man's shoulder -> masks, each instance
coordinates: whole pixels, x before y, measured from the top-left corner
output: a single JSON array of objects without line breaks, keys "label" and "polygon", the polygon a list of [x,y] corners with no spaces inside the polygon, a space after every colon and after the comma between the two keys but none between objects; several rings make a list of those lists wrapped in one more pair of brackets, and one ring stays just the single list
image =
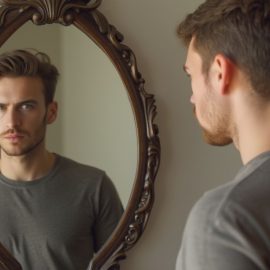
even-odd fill
[{"label": "man's shoulder", "polygon": [[89,164],[84,163],[80,161],[75,160],[61,155],[57,155],[57,157],[59,160],[60,165],[66,169],[73,169],[83,171],[90,172],[98,174],[102,174],[106,173],[101,169],[97,167],[93,166]]},{"label": "man's shoulder", "polygon": [[[269,195],[270,191],[270,165],[269,152],[255,159],[241,168],[241,169],[234,179],[226,184],[218,187],[206,192],[197,202],[194,206],[188,218],[183,239],[183,244],[178,259],[178,264],[181,268],[188,264],[193,269],[200,269],[203,260],[206,268],[213,269],[217,267],[213,262],[214,257],[222,269],[228,269],[228,256],[235,255],[235,259],[239,258],[239,262],[243,263],[247,262],[250,266],[250,258],[254,259],[258,250],[265,250],[266,258],[269,253],[269,242],[265,235],[269,235],[270,213],[269,207],[270,199]],[[243,254],[247,256],[248,260],[241,260]],[[247,269],[246,264],[242,269]]]},{"label": "man's shoulder", "polygon": [[57,155],[57,174],[63,176],[63,175],[67,178],[76,180],[77,181],[81,181],[102,182],[107,180],[108,178],[105,171],[99,168],[73,160],[73,159],[59,155]]},{"label": "man's shoulder", "polygon": [[217,223],[222,222],[231,222],[238,216],[246,216],[249,220],[258,215],[258,205],[260,205],[260,212],[263,215],[269,216],[269,207],[270,199],[269,195],[270,191],[270,159],[268,159],[250,171],[249,168],[243,168],[233,181],[232,181],[206,192],[197,202],[194,206],[191,212],[190,217],[193,223],[198,222],[213,226]]},{"label": "man's shoulder", "polygon": [[189,223],[196,224],[206,224],[207,227],[209,225],[207,224],[212,224],[212,221],[216,219],[227,205],[229,200],[230,200],[230,195],[235,186],[231,182],[224,185],[217,187],[206,192],[203,195],[195,204],[192,209],[190,213],[189,219]]}]

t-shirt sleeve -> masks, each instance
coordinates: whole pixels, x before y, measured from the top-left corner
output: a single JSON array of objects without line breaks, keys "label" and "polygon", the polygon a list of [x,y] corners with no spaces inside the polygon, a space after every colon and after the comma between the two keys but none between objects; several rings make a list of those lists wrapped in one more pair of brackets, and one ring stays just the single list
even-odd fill
[{"label": "t-shirt sleeve", "polygon": [[94,247],[96,253],[99,250],[110,236],[116,227],[123,213],[123,207],[117,191],[113,183],[108,176],[104,173],[102,180],[96,191],[95,198],[95,208],[96,216],[93,228],[94,242]]},{"label": "t-shirt sleeve", "polygon": [[226,205],[222,210],[216,209],[217,201],[210,202],[206,200],[200,200],[192,210],[188,219],[185,229],[181,247],[176,264],[176,270],[255,270],[270,269],[265,263],[264,256],[264,249],[255,233],[259,231],[253,226],[253,219],[239,207],[234,205]]}]

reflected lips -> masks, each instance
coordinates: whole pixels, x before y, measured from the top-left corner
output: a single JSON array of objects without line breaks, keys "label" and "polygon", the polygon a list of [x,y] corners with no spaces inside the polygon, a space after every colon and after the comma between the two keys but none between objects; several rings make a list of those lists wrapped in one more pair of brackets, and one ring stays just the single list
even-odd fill
[{"label": "reflected lips", "polygon": [[10,134],[5,136],[4,137],[4,138],[12,142],[17,142],[24,137],[22,134]]}]

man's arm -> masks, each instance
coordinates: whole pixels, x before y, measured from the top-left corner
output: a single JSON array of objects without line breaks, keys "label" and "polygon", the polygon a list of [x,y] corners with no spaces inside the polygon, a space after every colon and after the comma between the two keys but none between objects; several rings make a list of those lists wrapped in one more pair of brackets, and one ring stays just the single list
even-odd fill
[{"label": "man's arm", "polygon": [[105,173],[96,195],[96,210],[97,214],[93,230],[93,236],[94,240],[95,252],[96,252],[100,249],[110,236],[116,227],[123,213],[123,207],[117,191],[114,185],[111,181]]}]

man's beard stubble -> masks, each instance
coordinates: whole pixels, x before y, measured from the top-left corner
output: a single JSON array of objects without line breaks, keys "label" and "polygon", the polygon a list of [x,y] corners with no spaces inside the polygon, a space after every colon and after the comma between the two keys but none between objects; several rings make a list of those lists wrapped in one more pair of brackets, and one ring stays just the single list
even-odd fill
[{"label": "man's beard stubble", "polygon": [[[0,145],[1,150],[8,156],[21,156],[26,155],[30,153],[36,149],[39,145],[43,143],[45,139],[46,127],[46,120],[47,110],[38,130],[41,132],[41,135],[39,139],[35,143],[27,145],[26,147],[21,149],[21,151],[17,152],[17,153],[9,151],[2,145]],[[8,134],[13,133],[17,133],[22,134],[25,136],[29,136],[30,138],[30,134],[27,132],[23,130],[15,128],[14,128],[6,131],[1,134],[0,133],[0,137],[2,137]]]},{"label": "man's beard stubble", "polygon": [[45,134],[43,134],[43,135],[36,143],[32,144],[27,147],[23,149],[19,152],[15,153],[15,152],[8,151],[8,150],[4,148],[6,147],[1,146],[1,150],[8,156],[21,156],[26,155],[33,151],[42,143],[43,143],[43,142],[45,138]]},{"label": "man's beard stubble", "polygon": [[[225,146],[230,144],[233,142],[232,138],[228,135],[226,123],[222,117],[218,117],[217,114],[215,117],[220,119],[215,119],[216,121],[216,127],[214,127],[212,128],[216,130],[211,131],[203,127],[198,120],[196,113],[196,108],[194,105],[193,110],[194,114],[199,124],[202,129],[203,137],[206,143],[207,143],[214,146]],[[211,119],[210,122],[211,120],[213,124],[213,122]]]}]

